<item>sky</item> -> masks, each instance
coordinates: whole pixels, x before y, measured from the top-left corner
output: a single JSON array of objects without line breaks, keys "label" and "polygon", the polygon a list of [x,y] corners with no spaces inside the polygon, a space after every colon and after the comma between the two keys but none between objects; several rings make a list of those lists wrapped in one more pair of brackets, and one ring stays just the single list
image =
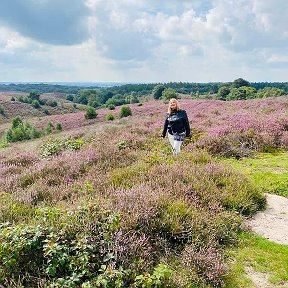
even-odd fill
[{"label": "sky", "polygon": [[152,83],[176,81],[189,82],[230,82],[240,77],[251,82],[286,82],[288,73],[288,0],[282,0],[111,0],[0,0],[0,82],[147,82]]}]

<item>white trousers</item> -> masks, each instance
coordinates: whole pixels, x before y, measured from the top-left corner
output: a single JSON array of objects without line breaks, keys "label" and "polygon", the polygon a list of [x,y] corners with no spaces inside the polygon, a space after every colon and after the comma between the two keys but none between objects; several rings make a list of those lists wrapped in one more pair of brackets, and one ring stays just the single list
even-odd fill
[{"label": "white trousers", "polygon": [[174,140],[174,136],[169,133],[166,134],[168,134],[168,138],[170,143],[172,147],[173,153],[175,155],[179,154],[181,145],[184,142],[182,141],[178,141]]}]

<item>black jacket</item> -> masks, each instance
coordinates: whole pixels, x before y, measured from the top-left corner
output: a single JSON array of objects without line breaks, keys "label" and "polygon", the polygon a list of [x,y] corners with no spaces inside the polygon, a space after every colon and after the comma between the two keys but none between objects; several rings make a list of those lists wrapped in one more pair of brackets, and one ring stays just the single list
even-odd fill
[{"label": "black jacket", "polygon": [[173,135],[175,133],[179,133],[184,132],[186,133],[186,137],[190,136],[190,127],[189,122],[186,111],[184,110],[180,110],[178,111],[172,112],[171,114],[167,114],[164,125],[162,133],[162,137],[165,137],[168,129],[169,134]]}]

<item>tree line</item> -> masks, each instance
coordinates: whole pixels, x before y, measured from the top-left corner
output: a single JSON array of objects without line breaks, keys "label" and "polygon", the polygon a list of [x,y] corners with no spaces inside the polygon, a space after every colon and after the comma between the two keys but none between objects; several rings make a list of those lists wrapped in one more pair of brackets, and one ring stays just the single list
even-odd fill
[{"label": "tree line", "polygon": [[[166,100],[177,95],[182,94],[190,95],[191,97],[212,98],[223,100],[231,100],[244,99],[259,98],[275,96],[280,96],[288,93],[288,82],[249,82],[241,77],[231,82],[224,83],[220,82],[202,83],[177,82],[159,83],[152,83],[126,84],[109,87],[96,87],[71,86],[48,84],[0,84],[0,91],[18,91],[25,92],[36,91],[39,93],[56,92],[66,94],[66,99],[72,102],[90,106],[94,108],[99,108],[106,107],[112,110],[117,106],[134,103],[138,103],[142,96],[150,95],[157,99],[162,99]],[[32,99],[28,95],[28,98],[23,96],[16,100],[25,102]],[[46,104],[50,105],[50,103],[42,103],[37,99],[33,99],[38,101],[40,105]],[[161,94],[166,90],[164,96]],[[39,104],[34,101],[35,105]]]}]

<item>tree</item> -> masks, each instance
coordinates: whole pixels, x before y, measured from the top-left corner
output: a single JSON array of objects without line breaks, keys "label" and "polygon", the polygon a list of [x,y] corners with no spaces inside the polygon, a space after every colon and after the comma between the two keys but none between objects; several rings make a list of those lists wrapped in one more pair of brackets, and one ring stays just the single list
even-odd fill
[{"label": "tree", "polygon": [[242,78],[237,78],[239,79],[235,79],[233,82],[233,87],[238,88],[242,86],[250,86],[250,83],[246,80],[245,80]]},{"label": "tree", "polygon": [[133,91],[130,96],[130,104],[137,103],[139,103],[139,100],[137,96],[137,93]]},{"label": "tree", "polygon": [[220,100],[226,100],[227,98],[227,97],[231,91],[231,88],[228,86],[223,86],[221,87],[220,87],[217,93],[216,98]]},{"label": "tree", "polygon": [[173,98],[177,99],[178,97],[178,93],[176,92],[177,91],[171,88],[167,88],[163,91],[162,95],[162,99],[165,101],[169,101],[172,97]]},{"label": "tree", "polygon": [[160,99],[162,96],[162,94],[165,89],[164,85],[158,84],[160,85],[157,85],[153,88],[152,93],[152,94],[155,100],[156,99]]},{"label": "tree", "polygon": [[13,142],[25,140],[30,139],[39,138],[41,135],[40,131],[37,130],[34,126],[29,123],[24,123],[21,118],[18,116],[12,119],[12,127],[5,132],[5,139],[9,142]]},{"label": "tree", "polygon": [[96,118],[97,114],[95,110],[96,109],[90,106],[88,106],[86,110],[85,118],[88,119],[92,119]]},{"label": "tree", "polygon": [[238,88],[232,88],[231,91],[227,97],[228,100],[242,100],[254,98],[256,97],[256,89],[251,87],[243,86],[242,86]]},{"label": "tree", "polygon": [[37,91],[32,91],[31,93],[30,91],[29,97],[32,101],[35,100],[39,101],[40,99],[40,93],[36,92]]},{"label": "tree", "polygon": [[287,94],[283,89],[281,89],[273,87],[265,87],[265,88],[258,91],[257,96],[257,97],[261,98],[274,97],[281,96]]},{"label": "tree", "polygon": [[120,112],[120,118],[126,117],[132,115],[132,112],[130,107],[128,106],[122,106]]},{"label": "tree", "polygon": [[66,96],[66,100],[71,101],[73,102],[74,100],[74,96],[70,94]]}]

